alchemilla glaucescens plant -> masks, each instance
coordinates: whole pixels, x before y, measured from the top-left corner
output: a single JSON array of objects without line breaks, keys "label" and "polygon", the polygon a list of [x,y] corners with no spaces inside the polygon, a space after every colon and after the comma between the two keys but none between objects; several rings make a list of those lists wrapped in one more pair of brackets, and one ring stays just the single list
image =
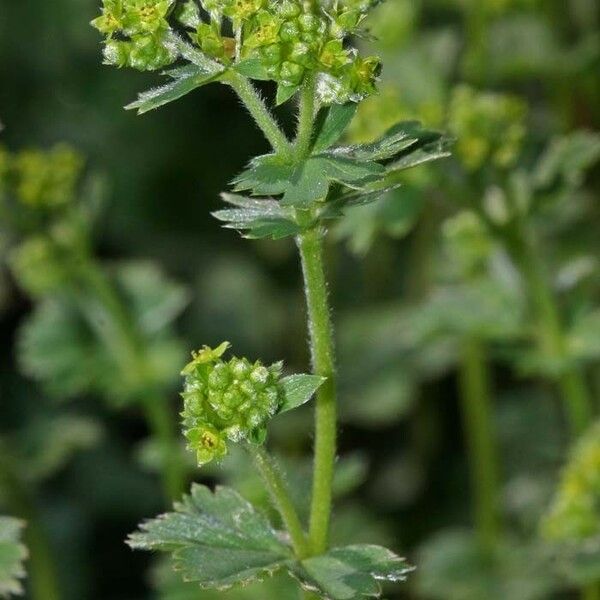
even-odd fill
[{"label": "alchemilla glaucescens plant", "polygon": [[[350,207],[368,204],[400,185],[402,171],[447,155],[447,140],[441,134],[423,129],[418,122],[397,123],[373,143],[348,146],[336,145],[353,118],[357,104],[375,92],[381,66],[378,57],[363,57],[350,41],[363,34],[365,19],[375,0],[294,1],[236,0],[104,0],[101,15],[91,23],[104,35],[104,60],[107,64],[144,70],[161,70],[168,83],[140,95],[129,107],[144,113],[175,100],[208,83],[219,82],[233,88],[272,146],[271,153],[253,158],[222,198],[230,207],[215,213],[216,218],[250,238],[295,238],[300,253],[306,295],[313,374],[283,375],[283,363],[268,366],[239,357],[225,358],[229,343],[197,351],[183,371],[183,434],[199,465],[222,458],[234,442],[247,447],[280,515],[285,532],[277,532],[264,516],[233,490],[195,485],[173,511],[145,524],[128,539],[131,547],[170,552],[175,570],[186,580],[221,590],[284,570],[291,573],[308,595],[337,600],[380,596],[380,581],[403,581],[411,568],[390,549],[362,544],[330,548],[329,537],[337,433],[335,356],[323,256],[327,228]],[[270,419],[306,403],[316,394],[312,499],[308,527],[300,520],[279,467],[264,448]],[[253,81],[273,82],[273,105],[297,100],[297,130],[293,139],[288,138]]]}]

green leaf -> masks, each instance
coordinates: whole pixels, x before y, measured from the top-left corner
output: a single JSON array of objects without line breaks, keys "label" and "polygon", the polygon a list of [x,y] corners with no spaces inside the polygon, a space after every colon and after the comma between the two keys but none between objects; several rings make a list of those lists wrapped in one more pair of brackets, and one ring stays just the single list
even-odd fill
[{"label": "green leaf", "polygon": [[[127,110],[137,109],[138,114],[142,114],[153,110],[178,99],[189,93],[197,88],[217,80],[224,74],[224,68],[207,72],[201,67],[196,66],[195,71],[189,69],[183,74],[172,82],[160,87],[139,94],[138,99],[124,108]],[[172,72],[169,76],[173,76]]]},{"label": "green leaf", "polygon": [[317,153],[325,150],[337,142],[352,120],[357,110],[357,103],[347,103],[345,104],[334,104],[330,108],[321,110],[318,114],[315,127],[316,133],[316,138],[313,144],[313,152]]},{"label": "green leaf", "polygon": [[272,529],[266,518],[234,491],[228,488],[217,487],[214,493],[204,486],[193,484],[190,495],[184,497],[183,502],[175,504],[175,512],[168,513],[142,524],[139,530],[128,537],[128,544],[135,549],[170,552],[174,570],[180,573],[184,581],[197,583],[202,588],[227,589],[235,585],[245,585],[285,569],[299,581],[303,588],[315,591],[323,598],[330,600],[358,600],[365,597],[379,597],[381,592],[379,581],[403,581],[410,570],[404,560],[385,548],[372,545],[356,545],[332,549],[325,554],[298,561],[280,535]]},{"label": "green leaf", "polygon": [[74,455],[83,450],[93,447],[100,440],[102,433],[101,425],[88,417],[64,414],[53,416],[40,416],[26,425],[15,444],[19,448],[18,457],[25,480],[37,482],[46,480],[56,474],[67,465]]},{"label": "green leaf", "polygon": [[297,167],[291,179],[287,184],[287,188],[281,202],[282,206],[307,206],[313,202],[324,199],[327,195],[332,181],[348,185],[352,187],[358,187],[374,180],[385,172],[385,168],[377,163],[373,162],[364,162],[343,158],[327,156],[317,156],[309,158]]},{"label": "green leaf", "polygon": [[295,223],[291,215],[277,201],[249,198],[234,194],[222,193],[222,199],[238,208],[221,210],[212,213],[215,218],[226,223],[224,227],[248,232],[243,236],[250,239],[258,239],[268,237],[275,239],[296,235],[302,231],[301,227]]},{"label": "green leaf", "polygon": [[276,155],[270,154],[257,157],[250,162],[249,167],[237,176],[233,181],[234,192],[250,190],[254,195],[276,195],[283,194],[287,189],[291,178],[294,172],[294,166],[284,162]]},{"label": "green leaf", "polygon": [[428,143],[419,148],[417,145],[412,145],[402,152],[396,157],[392,163],[387,166],[388,173],[395,173],[399,171],[408,169],[430,162],[451,156],[450,150],[451,140],[447,138],[443,137],[436,141]]},{"label": "green leaf", "polygon": [[[171,282],[151,263],[122,263],[114,269],[114,290],[136,335],[141,339],[143,351],[134,351],[123,337],[121,326],[94,293],[84,293],[77,301],[62,297],[51,298],[39,304],[20,330],[18,342],[18,358],[24,372],[42,382],[49,393],[57,397],[68,398],[89,392],[95,392],[116,403],[135,401],[150,386],[164,388],[172,383],[184,358],[182,345],[172,332],[171,323],[187,303],[187,293],[183,288]],[[148,367],[140,374],[140,361]]]},{"label": "green leaf", "polygon": [[284,401],[279,411],[280,413],[288,411],[298,407],[309,401],[320,386],[325,382],[326,378],[317,375],[301,374],[296,374],[284,378],[280,381],[283,387]]},{"label": "green leaf", "polygon": [[416,581],[419,597],[435,600],[538,600],[552,597],[558,583],[555,570],[548,559],[546,550],[542,544],[526,544],[509,539],[500,539],[494,548],[484,552],[477,536],[470,531],[446,530],[438,534],[426,544],[422,550]]},{"label": "green leaf", "polygon": [[128,544],[135,549],[170,551],[172,555],[174,569],[180,572],[185,580],[196,582],[202,587],[226,589],[236,584],[244,584],[274,573],[292,559],[291,551],[271,527],[265,517],[259,513],[232,489],[218,487],[213,494],[207,487],[194,484],[189,495],[180,503],[175,504],[175,512],[165,514],[141,525],[139,531],[128,536]]},{"label": "green leaf", "polygon": [[277,88],[276,99],[276,106],[283,104],[294,96],[300,88],[300,86],[287,86],[279,84]]},{"label": "green leaf", "polygon": [[249,78],[257,80],[270,80],[271,78],[262,61],[257,58],[249,58],[236,63],[233,69],[242,75]]},{"label": "green leaf", "polygon": [[382,591],[379,580],[396,582],[406,580],[408,573],[412,570],[403,559],[383,547],[365,544],[334,548],[323,555],[306,559],[301,562],[302,570],[296,573],[309,590],[314,584],[324,597],[334,600],[358,600],[365,597],[379,597]]},{"label": "green leaf", "polygon": [[570,185],[575,187],[581,185],[586,171],[600,159],[600,134],[586,131],[576,131],[569,135],[556,139],[543,154],[535,168],[533,178],[537,188],[547,188],[555,184],[561,179]]},{"label": "green leaf", "polygon": [[19,331],[17,346],[18,359],[22,370],[25,374],[43,383],[47,392],[53,396],[64,398],[69,398],[88,391],[95,379],[99,377],[105,364],[105,356],[99,351],[94,334],[71,304],[58,300],[51,299],[40,303],[24,322]]},{"label": "green leaf", "polygon": [[153,263],[149,261],[131,261],[120,263],[115,270],[115,281],[131,310],[135,324],[141,332],[150,336],[159,334],[177,318],[188,304],[190,296],[187,290],[182,286],[166,277],[164,273]]},{"label": "green leaf", "polygon": [[7,598],[13,595],[19,595],[23,594],[23,588],[20,580],[25,576],[24,561],[28,555],[27,550],[24,545],[20,542],[21,536],[21,532],[24,526],[23,522],[12,517],[0,516],[0,597]]}]

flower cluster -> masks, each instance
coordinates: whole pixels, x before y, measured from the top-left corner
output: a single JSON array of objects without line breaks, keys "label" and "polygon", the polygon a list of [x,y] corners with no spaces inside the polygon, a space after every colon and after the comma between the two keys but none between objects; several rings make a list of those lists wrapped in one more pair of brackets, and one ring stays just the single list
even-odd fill
[{"label": "flower cluster", "polygon": [[184,434],[188,441],[188,448],[196,453],[197,463],[201,465],[227,454],[227,440],[236,442],[247,440],[256,443],[263,443],[266,436],[266,424],[278,411],[284,398],[280,383],[281,363],[267,367],[258,362],[252,363],[246,359],[234,357],[226,362],[220,358],[230,345],[226,342],[215,349],[205,347],[193,355],[193,360],[181,371],[186,379],[183,392],[184,408],[182,413]]},{"label": "flower cluster", "polygon": [[456,153],[468,170],[475,171],[483,167],[489,161],[495,166],[503,169],[511,167],[518,157],[526,131],[524,121],[526,110],[523,102],[515,97],[491,93],[480,93],[465,85],[459,87],[454,91],[449,110],[449,128],[457,139],[455,147]]},{"label": "flower cluster", "polygon": [[106,63],[146,70],[159,69],[177,60],[176,28],[184,27],[190,40],[207,56],[226,66],[242,64],[247,68],[242,71],[252,78],[273,80],[281,87],[280,97],[289,98],[309,74],[319,74],[319,90],[324,101],[333,102],[357,101],[375,92],[375,84],[380,68],[379,58],[361,56],[356,49],[343,44],[346,37],[360,32],[361,24],[376,0],[338,0],[327,2],[313,2],[301,0],[207,0],[190,0],[180,3],[175,0],[103,0],[102,15],[91,23],[106,36],[104,57]]},{"label": "flower cluster", "polygon": [[564,541],[580,540],[600,535],[600,422],[596,422],[578,443],[569,462],[563,472],[559,490],[549,513],[544,522],[544,530],[549,538]]},{"label": "flower cluster", "polygon": [[103,0],[102,15],[92,21],[92,25],[106,36],[104,51],[105,63],[122,67],[127,66],[142,70],[157,70],[177,60],[178,53],[171,37],[171,29],[167,19],[177,0]]},{"label": "flower cluster", "polygon": [[69,146],[60,143],[47,151],[35,150],[26,150],[13,154],[0,147],[0,194],[9,195],[14,198],[22,205],[37,209],[54,209],[62,207],[70,203],[73,199],[83,166],[84,162],[81,156]]}]

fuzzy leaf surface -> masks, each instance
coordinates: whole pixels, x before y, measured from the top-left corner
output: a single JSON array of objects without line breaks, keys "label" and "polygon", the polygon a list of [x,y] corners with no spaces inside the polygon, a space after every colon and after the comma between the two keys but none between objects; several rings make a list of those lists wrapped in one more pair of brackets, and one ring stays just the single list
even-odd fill
[{"label": "fuzzy leaf surface", "polygon": [[309,589],[314,585],[322,597],[334,600],[357,600],[367,597],[379,597],[382,593],[380,581],[404,581],[411,569],[404,560],[387,549],[380,546],[364,544],[331,549],[326,554],[301,561],[303,572],[299,573],[300,578]]},{"label": "fuzzy leaf surface", "polygon": [[168,75],[172,77],[177,73],[181,74],[173,81],[160,87],[139,94],[138,99],[124,108],[127,110],[137,109],[137,113],[140,115],[163,106],[184,96],[196,89],[202,86],[217,80],[221,77],[224,71],[223,69],[207,71],[200,67],[195,65],[189,65],[185,70],[181,69]]},{"label": "fuzzy leaf surface", "polygon": [[236,585],[245,585],[285,569],[306,589],[314,591],[322,598],[329,600],[357,600],[367,597],[379,597],[381,593],[380,581],[404,581],[410,569],[404,560],[385,548],[373,545],[354,545],[335,548],[322,555],[300,560],[295,558],[290,548],[270,525],[264,516],[232,489],[219,487],[213,492],[205,486],[194,484],[190,495],[184,496],[182,503],[176,503],[174,511],[142,524],[139,530],[128,537],[128,544],[135,549],[170,552],[174,569],[187,582],[195,582],[203,588],[227,589]]},{"label": "fuzzy leaf surface", "polygon": [[317,153],[326,150],[338,141],[352,120],[357,110],[357,103],[348,103],[346,104],[334,104],[328,109],[320,111],[317,117],[316,130],[316,135],[313,147],[313,152]]},{"label": "fuzzy leaf surface", "polygon": [[25,576],[24,561],[27,556],[27,551],[25,547],[21,542],[21,533],[24,523],[21,521],[12,517],[0,516],[0,597],[7,598],[13,595],[20,595],[24,592],[20,579]]},{"label": "fuzzy leaf surface", "polygon": [[320,386],[325,382],[326,378],[317,375],[301,374],[296,374],[283,378],[281,381],[283,388],[285,398],[279,412],[286,412],[302,405],[309,401]]},{"label": "fuzzy leaf surface", "polygon": [[323,156],[315,156],[309,158],[297,167],[281,201],[282,205],[304,207],[318,200],[322,200],[326,197],[333,182],[344,184],[351,187],[358,187],[371,181],[384,174],[385,170],[383,166],[375,162],[364,162],[346,158]]},{"label": "fuzzy leaf surface", "polygon": [[170,551],[172,555],[174,569],[180,572],[184,580],[197,582],[200,586],[225,589],[237,584],[245,584],[279,570],[292,557],[290,549],[281,540],[263,515],[258,512],[236,492],[228,488],[217,487],[214,493],[205,486],[193,485],[190,495],[184,497],[183,502],[175,504],[175,512],[165,514],[155,519],[142,524],[139,531],[130,535],[128,542],[133,549]]},{"label": "fuzzy leaf surface", "polygon": [[298,234],[302,229],[293,220],[286,210],[277,201],[249,198],[234,194],[223,193],[222,197],[224,201],[236,207],[235,208],[220,210],[213,213],[214,217],[225,223],[224,227],[246,232],[243,236],[250,239],[258,239],[267,237],[278,239]]}]

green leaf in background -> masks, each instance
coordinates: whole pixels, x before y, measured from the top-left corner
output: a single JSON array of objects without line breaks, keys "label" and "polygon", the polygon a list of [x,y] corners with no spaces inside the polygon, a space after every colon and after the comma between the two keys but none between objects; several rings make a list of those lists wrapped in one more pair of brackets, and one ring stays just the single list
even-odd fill
[{"label": "green leaf in background", "polygon": [[558,589],[559,583],[556,573],[551,567],[547,548],[540,544],[522,545],[512,540],[501,540],[491,555],[484,552],[476,535],[468,530],[447,530],[440,533],[424,545],[418,562],[417,589],[423,597],[434,600],[546,600]]},{"label": "green leaf in background", "polygon": [[[41,382],[50,394],[57,397],[70,398],[89,392],[96,392],[111,401],[120,404],[135,400],[150,383],[160,388],[170,385],[184,360],[185,352],[180,341],[173,334],[169,326],[187,303],[187,292],[180,286],[171,282],[153,264],[128,262],[119,264],[114,269],[114,280],[134,329],[144,343],[143,356],[128,346],[119,332],[120,326],[100,303],[84,301],[77,304],[65,297],[49,298],[39,304],[20,330],[18,342],[18,359],[25,373]],[[140,375],[139,361],[144,361],[149,369]]]},{"label": "green leaf in background", "polygon": [[190,294],[185,288],[167,277],[154,263],[146,261],[131,261],[119,263],[114,271],[115,280],[131,310],[136,326],[144,333],[150,336],[158,335],[178,317],[189,302]]},{"label": "green leaf in background", "polygon": [[385,548],[379,546],[364,544],[331,549],[326,554],[306,559],[301,562],[303,571],[298,574],[309,590],[313,583],[324,598],[330,598],[334,600],[358,600],[365,597],[380,597],[382,590],[379,581],[388,581],[397,582],[406,580],[408,574],[412,569],[404,560]]},{"label": "green leaf in background", "polygon": [[568,351],[570,355],[585,361],[594,361],[600,359],[600,310],[595,310],[591,312],[577,317],[570,330],[567,335],[567,341]]},{"label": "green leaf in background", "polygon": [[410,569],[404,560],[385,548],[373,545],[355,545],[331,549],[327,553],[297,561],[289,547],[271,526],[264,516],[232,489],[219,487],[213,492],[208,487],[193,484],[191,494],[175,505],[175,512],[165,514],[140,526],[140,530],[129,536],[128,543],[134,549],[166,551],[171,553],[173,568],[187,582],[196,582],[200,587],[224,590],[236,585],[245,585],[271,575],[282,569],[288,570],[304,588],[317,592],[321,597],[330,600],[358,600],[365,597],[379,597],[381,593],[380,581],[404,581]]},{"label": "green leaf in background", "polygon": [[576,187],[582,184],[586,171],[600,159],[600,134],[588,131],[577,131],[554,140],[539,160],[532,176],[537,188],[547,188],[562,180],[571,186]]},{"label": "green leaf in background", "polygon": [[320,386],[325,382],[326,378],[317,375],[301,374],[296,374],[281,379],[281,385],[283,386],[284,400],[279,412],[282,413],[298,407],[309,401]]},{"label": "green leaf in background", "polygon": [[0,516],[0,597],[7,598],[13,595],[20,595],[24,592],[20,581],[25,575],[24,561],[27,556],[27,550],[21,542],[21,532],[24,526],[23,522],[12,517]]},{"label": "green leaf in background", "polygon": [[351,122],[356,113],[357,107],[357,103],[347,103],[345,104],[335,104],[328,108],[320,111],[317,117],[317,122],[315,126],[316,135],[313,145],[313,153],[318,153],[324,151],[337,142]]},{"label": "green leaf in background", "polygon": [[137,109],[137,113],[140,115],[160,107],[176,100],[186,95],[194,90],[207,84],[218,80],[223,74],[223,68],[208,71],[196,65],[190,65],[184,69],[180,69],[167,74],[175,80],[158,88],[155,88],[139,94],[138,99],[125,107],[126,110],[130,110]]},{"label": "green leaf in background", "polygon": [[555,568],[561,574],[569,581],[578,586],[595,585],[600,581],[600,536],[596,536],[580,542],[570,542],[558,544],[553,548]]},{"label": "green leaf in background", "polygon": [[133,549],[170,551],[172,555],[174,569],[180,572],[184,580],[197,582],[200,586],[226,589],[236,584],[246,584],[279,570],[292,556],[291,551],[271,527],[266,519],[232,489],[219,487],[213,493],[206,486],[192,485],[191,493],[175,506],[175,512],[165,514],[140,526],[140,531],[130,535],[128,542]]},{"label": "green leaf in background", "polygon": [[33,421],[18,435],[18,439],[13,439],[12,447],[18,454],[17,458],[22,470],[22,477],[29,481],[39,481],[47,479],[62,470],[74,455],[83,450],[91,448],[100,440],[103,432],[100,424],[92,419],[87,417],[65,414],[61,415],[39,417]]}]

